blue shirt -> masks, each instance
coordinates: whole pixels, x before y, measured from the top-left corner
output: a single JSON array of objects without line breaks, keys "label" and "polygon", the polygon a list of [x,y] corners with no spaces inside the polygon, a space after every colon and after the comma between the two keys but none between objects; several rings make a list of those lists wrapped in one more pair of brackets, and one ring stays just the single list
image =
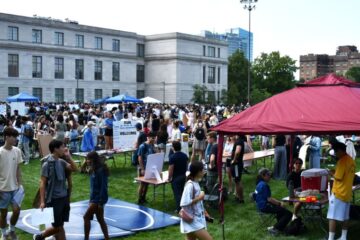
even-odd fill
[{"label": "blue shirt", "polygon": [[147,156],[150,154],[156,153],[155,152],[153,145],[147,144],[148,143],[144,143],[142,144],[141,144],[138,150],[138,156],[141,156],[142,158],[144,167],[146,168]]},{"label": "blue shirt", "polygon": [[84,152],[89,152],[94,150],[95,148],[95,147],[94,143],[91,129],[87,128],[84,133],[82,140],[81,147],[81,151]]},{"label": "blue shirt", "polygon": [[271,198],[271,191],[269,185],[264,181],[262,180],[257,184],[256,189],[256,199],[255,199],[257,207],[260,211],[266,207],[268,201],[267,200],[270,196]]},{"label": "blue shirt", "polygon": [[100,168],[93,172],[90,176],[90,202],[92,203],[105,204],[108,200],[108,177],[105,172],[104,168]]},{"label": "blue shirt", "polygon": [[113,128],[113,123],[114,119],[112,118],[106,118],[105,121],[105,125],[110,128]]},{"label": "blue shirt", "polygon": [[30,138],[24,135],[26,129],[27,130],[33,128],[30,125],[26,124],[22,124],[21,127],[20,142],[22,143],[26,143],[30,142]]}]

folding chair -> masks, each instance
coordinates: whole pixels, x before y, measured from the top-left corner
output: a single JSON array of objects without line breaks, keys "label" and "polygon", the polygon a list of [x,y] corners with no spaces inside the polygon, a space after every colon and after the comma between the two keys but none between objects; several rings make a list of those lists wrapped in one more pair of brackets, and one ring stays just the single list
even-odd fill
[{"label": "folding chair", "polygon": [[217,209],[219,205],[219,197],[220,199],[219,192],[219,183],[216,183],[213,187],[208,193],[209,194],[205,194],[204,201],[206,205],[214,209]]},{"label": "folding chair", "polygon": [[274,221],[276,218],[276,214],[266,213],[259,211],[256,205],[255,198],[255,192],[251,192],[249,196],[250,197],[250,201],[254,202],[255,207],[256,209],[256,213],[258,216],[258,222],[256,227],[256,231],[261,230],[267,230],[268,227],[273,226]]}]

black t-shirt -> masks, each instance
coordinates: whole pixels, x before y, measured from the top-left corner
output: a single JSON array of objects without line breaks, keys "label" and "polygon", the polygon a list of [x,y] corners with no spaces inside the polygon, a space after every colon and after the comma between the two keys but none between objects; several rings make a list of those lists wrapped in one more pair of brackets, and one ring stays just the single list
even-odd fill
[{"label": "black t-shirt", "polygon": [[241,149],[240,154],[239,154],[237,159],[236,159],[238,164],[243,164],[243,158],[245,147],[244,141],[240,138],[238,138],[234,144],[231,156],[232,159],[234,159],[235,155],[235,153],[237,146],[241,146]]},{"label": "black t-shirt", "polygon": [[156,132],[159,131],[160,127],[160,119],[156,118],[154,120],[153,118],[151,125],[152,131]]},{"label": "black t-shirt", "polygon": [[147,138],[146,134],[142,131],[141,132],[140,130],[139,135],[137,139],[137,145],[139,148],[141,144],[144,143],[147,139]]},{"label": "black t-shirt", "polygon": [[210,169],[211,168],[207,169],[210,171],[217,172],[217,159],[218,147],[218,143],[217,145],[216,143],[212,145],[211,148],[210,152],[210,156],[214,154],[215,156],[215,160],[214,160],[215,162],[214,167]]},{"label": "black t-shirt", "polygon": [[275,138],[276,145],[274,146],[284,146],[286,142],[286,139],[284,135],[277,135]]},{"label": "black t-shirt", "polygon": [[288,188],[289,186],[289,182],[292,181],[293,181],[294,187],[294,189],[302,187],[301,186],[301,175],[302,169],[301,171],[297,173],[298,172],[293,171],[290,173],[289,174],[287,178],[286,185]]},{"label": "black t-shirt", "polygon": [[182,152],[178,151],[180,152],[174,152],[176,153],[172,154],[169,160],[169,165],[174,165],[173,179],[180,176],[186,176],[187,166],[188,158],[186,154]]}]

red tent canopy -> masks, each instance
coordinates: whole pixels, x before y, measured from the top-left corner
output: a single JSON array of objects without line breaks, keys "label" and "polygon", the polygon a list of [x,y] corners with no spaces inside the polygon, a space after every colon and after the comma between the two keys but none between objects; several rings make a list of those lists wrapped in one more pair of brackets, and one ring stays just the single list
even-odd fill
[{"label": "red tent canopy", "polygon": [[248,134],[339,134],[360,132],[360,84],[345,79],[334,74],[330,74],[307,82],[299,85],[295,88],[274,96],[220,123],[211,129],[223,134],[229,133]]}]

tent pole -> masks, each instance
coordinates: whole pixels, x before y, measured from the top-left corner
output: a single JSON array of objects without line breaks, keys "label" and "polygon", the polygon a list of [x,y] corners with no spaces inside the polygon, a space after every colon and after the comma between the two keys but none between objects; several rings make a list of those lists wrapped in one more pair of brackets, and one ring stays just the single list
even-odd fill
[{"label": "tent pole", "polygon": [[292,171],[293,165],[293,149],[295,136],[294,135],[290,135],[290,159],[288,169],[289,167],[289,173],[293,172]]},{"label": "tent pole", "polygon": [[219,203],[220,223],[222,226],[222,239],[225,240],[225,236],[224,219],[224,201],[222,195],[223,197],[223,183],[222,172],[223,166],[222,159],[223,151],[224,139],[224,135],[223,133],[219,133],[218,139],[218,143],[217,162],[218,169],[219,189],[219,197],[220,195]]}]

